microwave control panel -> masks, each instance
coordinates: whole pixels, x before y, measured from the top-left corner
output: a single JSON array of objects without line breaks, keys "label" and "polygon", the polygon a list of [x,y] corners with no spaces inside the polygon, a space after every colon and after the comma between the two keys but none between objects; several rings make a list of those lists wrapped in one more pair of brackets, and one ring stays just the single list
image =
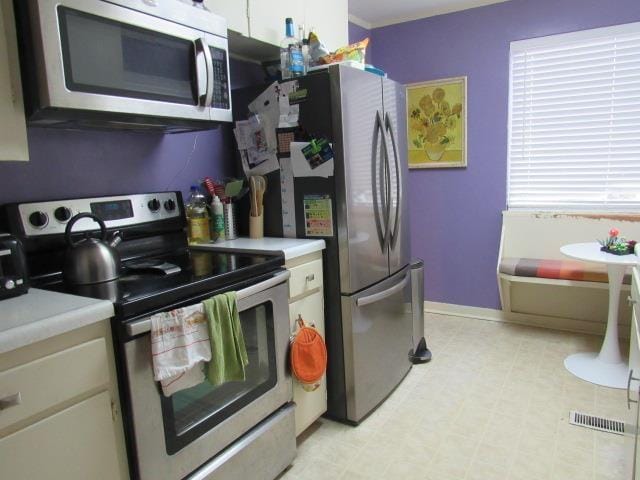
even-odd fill
[{"label": "microwave control panel", "polygon": [[229,77],[227,67],[227,54],[225,50],[214,47],[210,47],[213,66],[213,77],[214,75],[213,91],[212,108],[229,109],[230,107],[229,88]]}]

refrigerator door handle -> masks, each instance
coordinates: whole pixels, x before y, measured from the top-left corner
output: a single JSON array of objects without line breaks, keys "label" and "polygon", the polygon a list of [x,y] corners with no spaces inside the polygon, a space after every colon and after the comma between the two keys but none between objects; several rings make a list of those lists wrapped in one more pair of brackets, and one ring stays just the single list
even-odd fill
[{"label": "refrigerator door handle", "polygon": [[384,182],[385,188],[384,194],[385,208],[383,212],[383,216],[385,228],[385,234],[383,251],[387,251],[391,242],[391,231],[390,227],[391,213],[391,181],[389,161],[389,150],[387,146],[386,135],[383,130],[382,137],[383,154],[384,160],[381,164],[380,173],[381,178]]},{"label": "refrigerator door handle", "polygon": [[404,289],[406,285],[409,280],[409,274],[405,274],[404,278],[400,282],[393,286],[381,292],[376,293],[365,297],[358,298],[356,301],[356,306],[361,307],[375,303],[391,296]]},{"label": "refrigerator door handle", "polygon": [[400,209],[403,194],[401,190],[401,170],[399,162],[397,147],[395,139],[395,134],[391,120],[387,112],[385,115],[385,129],[389,134],[391,138],[392,150],[393,148],[394,163],[396,175],[396,198],[395,217],[393,229],[390,238],[390,246],[392,250],[395,246],[398,236]]},{"label": "refrigerator door handle", "polygon": [[[374,217],[381,251],[384,252],[386,245],[386,240],[388,235],[386,221],[385,222],[385,229],[383,232],[383,224],[381,218],[381,210],[385,208],[384,203],[384,191],[382,197],[382,207],[379,203],[378,180],[378,173],[377,169],[378,163],[378,143],[380,139],[380,135],[383,131],[383,123],[379,111],[377,111],[375,120],[372,147],[371,166],[372,192],[374,208]],[[380,187],[385,188],[380,180]],[[386,149],[386,144],[384,148]]]}]

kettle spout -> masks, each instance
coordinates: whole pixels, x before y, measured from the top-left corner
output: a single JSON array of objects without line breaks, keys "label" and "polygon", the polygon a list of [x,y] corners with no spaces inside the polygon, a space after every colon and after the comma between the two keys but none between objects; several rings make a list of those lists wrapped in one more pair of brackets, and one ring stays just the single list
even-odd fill
[{"label": "kettle spout", "polygon": [[115,231],[117,232],[114,232],[109,243],[110,247],[116,247],[122,240],[122,235],[120,231]]}]

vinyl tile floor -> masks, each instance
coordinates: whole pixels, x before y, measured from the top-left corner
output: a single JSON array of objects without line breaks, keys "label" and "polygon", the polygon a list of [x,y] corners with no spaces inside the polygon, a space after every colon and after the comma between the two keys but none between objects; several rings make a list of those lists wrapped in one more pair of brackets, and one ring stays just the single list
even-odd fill
[{"label": "vinyl tile floor", "polygon": [[[624,478],[626,448],[624,437],[568,424],[569,410],[575,410],[622,420],[626,418],[626,391],[596,386],[576,378],[565,370],[563,360],[569,354],[584,351],[597,351],[602,341],[601,337],[443,315],[428,315],[426,319],[427,342],[434,355],[430,363],[415,366],[388,399],[358,427],[352,427],[321,418],[299,437],[297,457],[290,468],[281,475],[280,480],[344,479],[479,480],[619,480]],[[622,345],[622,352],[628,351],[628,346]]]}]

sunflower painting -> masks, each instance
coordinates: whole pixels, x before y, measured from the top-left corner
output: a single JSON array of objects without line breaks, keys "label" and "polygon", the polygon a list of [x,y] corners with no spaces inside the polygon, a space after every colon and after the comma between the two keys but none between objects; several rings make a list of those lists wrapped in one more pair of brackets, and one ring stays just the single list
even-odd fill
[{"label": "sunflower painting", "polygon": [[407,85],[407,126],[408,158],[409,168],[438,168],[467,167],[466,148],[466,119],[467,115],[466,96],[466,77],[457,77]]}]

